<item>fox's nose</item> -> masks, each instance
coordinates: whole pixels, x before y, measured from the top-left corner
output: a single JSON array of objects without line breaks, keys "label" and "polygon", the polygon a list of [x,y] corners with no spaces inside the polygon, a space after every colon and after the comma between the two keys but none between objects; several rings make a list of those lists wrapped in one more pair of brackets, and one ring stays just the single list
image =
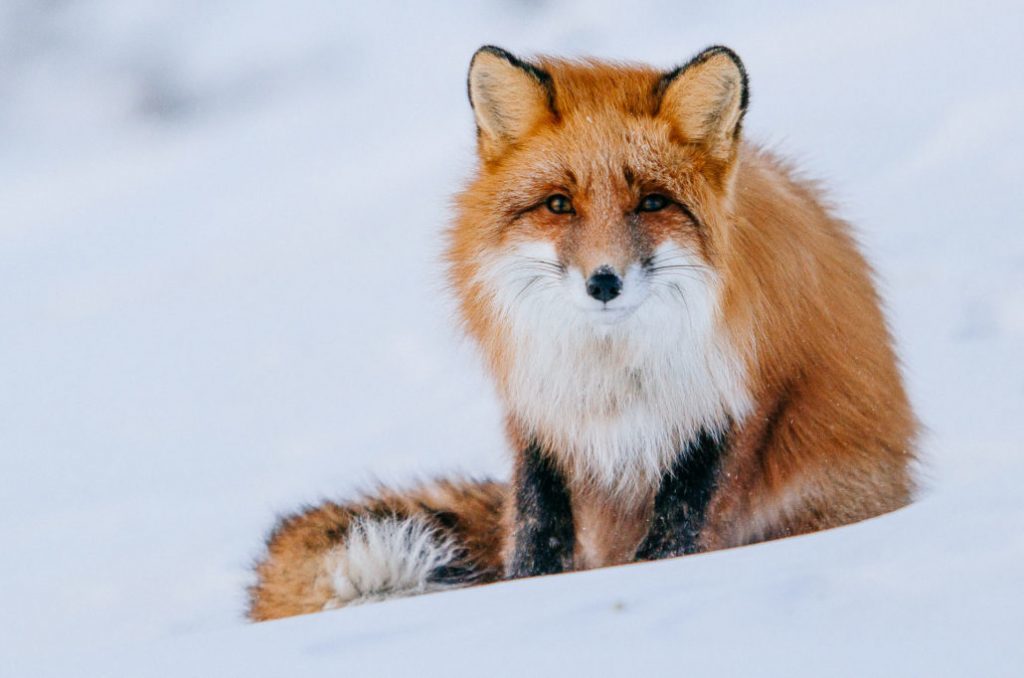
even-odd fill
[{"label": "fox's nose", "polygon": [[622,288],[622,280],[613,270],[608,267],[601,267],[594,272],[587,281],[587,291],[590,296],[603,302],[607,302],[619,296]]}]

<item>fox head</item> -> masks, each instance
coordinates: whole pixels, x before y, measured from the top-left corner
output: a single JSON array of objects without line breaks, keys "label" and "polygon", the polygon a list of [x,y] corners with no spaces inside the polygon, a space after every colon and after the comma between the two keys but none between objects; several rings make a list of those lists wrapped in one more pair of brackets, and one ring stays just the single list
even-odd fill
[{"label": "fox head", "polygon": [[458,217],[451,233],[448,260],[467,328],[483,345],[511,410],[512,430],[554,445],[580,448],[580,455],[618,455],[618,448],[666,450],[700,427],[715,427],[743,404],[742,376],[730,348],[719,341],[722,278],[720,254],[728,238],[742,122],[748,99],[747,75],[737,55],[725,47],[710,47],[679,68],[666,72],[644,67],[542,58],[530,63],[489,45],[475,52],[469,71],[468,90],[476,124],[479,172],[457,200]]}]

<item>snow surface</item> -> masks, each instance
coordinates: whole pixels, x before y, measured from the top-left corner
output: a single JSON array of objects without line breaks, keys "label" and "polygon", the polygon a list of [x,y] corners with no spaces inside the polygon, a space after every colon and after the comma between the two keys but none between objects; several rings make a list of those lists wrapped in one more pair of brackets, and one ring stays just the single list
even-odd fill
[{"label": "snow surface", "polygon": [[[1024,359],[1024,220],[1022,216],[1024,7],[1014,2],[702,3],[531,2],[386,4],[321,0],[164,2],[6,0],[0,3],[0,320],[0,674],[7,676],[289,675],[547,675],[667,673],[673,675],[1024,675]],[[747,135],[778,146],[831,188],[840,212],[855,222],[880,273],[914,401],[925,424],[926,488],[916,505],[894,514],[831,532],[683,559],[483,587],[257,625],[242,621],[247,570],[276,514],[325,496],[343,497],[375,477],[399,482],[440,472],[507,473],[499,410],[472,348],[455,333],[437,259],[450,196],[472,165],[472,124],[463,82],[469,56],[480,43],[496,43],[518,51],[625,58],[669,66],[718,41],[737,48],[748,64],[753,90]]]}]

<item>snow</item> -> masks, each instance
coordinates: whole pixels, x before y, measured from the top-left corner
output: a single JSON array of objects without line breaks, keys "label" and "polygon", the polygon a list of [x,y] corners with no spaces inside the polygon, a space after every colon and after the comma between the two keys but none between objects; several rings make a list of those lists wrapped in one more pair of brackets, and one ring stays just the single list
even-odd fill
[{"label": "snow", "polygon": [[[1024,9],[1019,2],[798,3],[769,5],[517,1],[438,4],[236,1],[154,2],[6,0],[0,3],[0,518],[0,665],[5,676],[300,675],[321,671],[376,675],[636,673],[642,670],[714,675],[1020,675],[1024,662],[1024,455],[1024,220],[1021,216]],[[746,134],[780,149],[828,185],[841,213],[855,222],[880,275],[915,406],[929,431],[924,441],[926,489],[912,508],[840,530],[696,557],[442,593],[253,626],[242,619],[248,568],[276,514],[325,496],[344,497],[375,478],[398,482],[452,472],[507,474],[499,408],[475,354],[454,328],[437,257],[450,197],[472,166],[472,124],[463,81],[469,57],[479,44],[496,43],[522,53],[589,54],[672,65],[718,41],[734,47],[746,60],[754,89]]]}]

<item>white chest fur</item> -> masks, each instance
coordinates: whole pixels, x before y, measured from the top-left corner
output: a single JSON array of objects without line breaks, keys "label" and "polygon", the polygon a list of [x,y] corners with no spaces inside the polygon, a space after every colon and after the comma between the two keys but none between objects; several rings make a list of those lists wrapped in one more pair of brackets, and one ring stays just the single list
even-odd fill
[{"label": "white chest fur", "polygon": [[679,452],[702,429],[721,429],[729,418],[739,419],[751,408],[743,365],[718,322],[719,287],[717,276],[694,255],[678,247],[659,253],[687,263],[649,272],[636,267],[626,275],[627,313],[612,314],[610,321],[575,302],[582,279],[532,262],[554,260],[553,249],[541,243],[529,243],[484,263],[480,277],[508,334],[510,361],[503,397],[514,416],[573,471],[575,477],[616,492],[632,493],[655,485]]}]

